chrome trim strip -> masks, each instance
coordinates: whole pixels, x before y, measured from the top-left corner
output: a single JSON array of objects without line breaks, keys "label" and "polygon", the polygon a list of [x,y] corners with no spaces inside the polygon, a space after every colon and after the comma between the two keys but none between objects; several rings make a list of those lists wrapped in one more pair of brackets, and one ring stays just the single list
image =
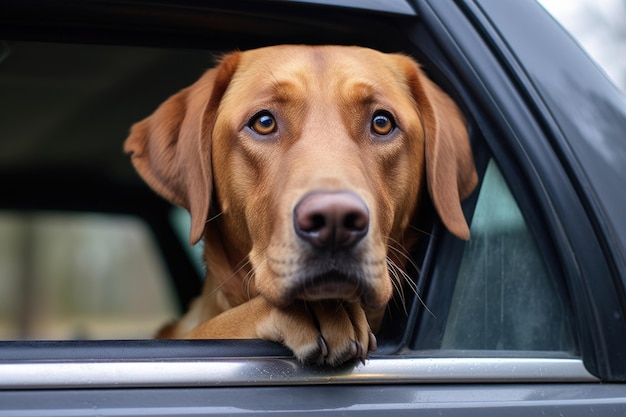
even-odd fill
[{"label": "chrome trim strip", "polygon": [[139,361],[80,361],[0,363],[0,389],[111,388],[134,387],[266,386],[275,385],[364,384],[427,383],[548,382],[598,382],[597,378],[588,372],[580,359],[506,358],[373,358],[362,364],[337,370],[322,369],[303,366],[290,358],[233,358],[231,359]]}]

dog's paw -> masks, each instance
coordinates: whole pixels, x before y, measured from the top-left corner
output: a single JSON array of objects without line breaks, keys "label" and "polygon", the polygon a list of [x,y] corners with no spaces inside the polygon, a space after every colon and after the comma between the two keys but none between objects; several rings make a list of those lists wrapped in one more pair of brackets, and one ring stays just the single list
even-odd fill
[{"label": "dog's paw", "polygon": [[365,360],[369,352],[376,350],[376,339],[371,331],[364,311],[359,303],[331,300],[312,302],[297,302],[286,308],[280,308],[274,307],[269,315],[268,320],[264,320],[257,330],[261,338],[282,343],[292,350],[297,359],[303,363],[336,366],[353,359]]}]

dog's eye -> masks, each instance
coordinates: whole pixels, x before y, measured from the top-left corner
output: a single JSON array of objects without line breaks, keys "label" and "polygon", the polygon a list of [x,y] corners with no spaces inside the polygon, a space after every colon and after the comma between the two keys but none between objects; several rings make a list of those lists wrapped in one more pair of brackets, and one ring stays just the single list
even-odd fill
[{"label": "dog's eye", "polygon": [[261,135],[268,135],[272,133],[276,130],[277,124],[275,119],[272,114],[267,111],[263,111],[258,113],[250,119],[248,126],[257,133]]},{"label": "dog's eye", "polygon": [[395,122],[392,116],[387,112],[381,111],[376,113],[375,113],[372,119],[371,126],[373,132],[378,135],[383,136],[389,135],[393,131],[395,127]]}]

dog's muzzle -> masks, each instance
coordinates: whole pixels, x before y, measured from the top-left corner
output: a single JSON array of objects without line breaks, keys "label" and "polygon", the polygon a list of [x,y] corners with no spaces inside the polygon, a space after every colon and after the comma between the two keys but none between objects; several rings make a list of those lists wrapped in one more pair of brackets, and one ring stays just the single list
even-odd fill
[{"label": "dog's muzzle", "polygon": [[293,214],[295,233],[308,249],[305,256],[306,260],[302,266],[303,272],[295,281],[292,290],[293,299],[303,299],[308,301],[330,299],[339,299],[355,301],[361,298],[367,287],[362,276],[364,267],[359,260],[358,245],[368,233],[370,222],[369,210],[363,200],[355,193],[344,191],[316,191],[305,195],[295,207]]}]

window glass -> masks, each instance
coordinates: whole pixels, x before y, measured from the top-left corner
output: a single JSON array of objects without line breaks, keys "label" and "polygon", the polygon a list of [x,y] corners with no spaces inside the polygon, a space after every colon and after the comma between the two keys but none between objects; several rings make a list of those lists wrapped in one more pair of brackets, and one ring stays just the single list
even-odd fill
[{"label": "window glass", "polygon": [[165,270],[146,226],[136,218],[112,215],[69,213],[28,213],[0,212],[0,339],[132,339],[152,337],[162,324],[176,316],[176,306]]},{"label": "window glass", "polygon": [[446,349],[542,350],[572,351],[573,340],[568,320],[568,310],[563,300],[562,291],[548,271],[533,236],[530,232],[514,198],[510,192],[496,164],[490,161],[486,172],[471,225],[471,238],[464,251],[441,346]]},{"label": "window glass", "polygon": [[204,278],[206,273],[203,258],[203,242],[202,240],[192,246],[189,244],[191,225],[191,217],[188,211],[178,206],[174,206],[170,213],[170,221],[175,232],[180,241],[181,245],[187,253],[200,277]]}]

